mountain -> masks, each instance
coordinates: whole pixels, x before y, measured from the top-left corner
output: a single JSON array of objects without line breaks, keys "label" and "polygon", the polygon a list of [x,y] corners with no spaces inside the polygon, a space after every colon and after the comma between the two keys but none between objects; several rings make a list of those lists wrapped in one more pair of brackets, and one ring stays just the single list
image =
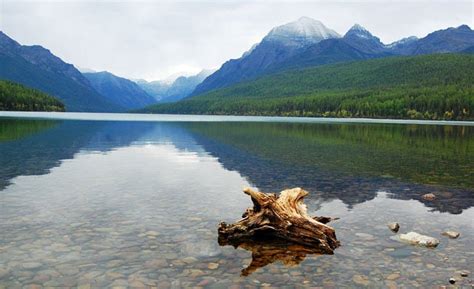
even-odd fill
[{"label": "mountain", "polygon": [[196,75],[186,77],[182,76],[178,77],[172,84],[167,91],[167,95],[159,101],[161,102],[173,102],[178,101],[189,96],[193,92],[197,85],[198,85],[211,74],[214,70],[203,70]]},{"label": "mountain", "polygon": [[414,45],[414,44],[420,39],[415,36],[410,36],[394,42],[385,46],[387,50],[395,54],[405,55],[409,55],[411,52],[411,50]]},{"label": "mountain", "polygon": [[281,62],[271,65],[267,70],[267,74],[290,69],[294,69],[328,64],[335,63],[384,57],[392,55],[381,41],[360,25],[356,24],[341,38],[326,39],[308,47],[297,54]]},{"label": "mountain", "polygon": [[400,56],[319,66],[296,70],[290,70],[261,77],[253,81],[247,81],[186,99],[175,103],[155,105],[147,108],[144,112],[165,113],[259,115],[306,116],[410,118],[443,119],[474,119],[474,73],[474,54],[435,54],[404,57]]},{"label": "mountain", "polygon": [[354,24],[356,25],[352,26],[344,36],[342,40],[349,44],[354,48],[362,52],[367,53],[376,54],[385,52],[386,48],[384,44],[380,40],[379,38],[374,36],[367,30],[359,24]]},{"label": "mountain", "polygon": [[59,101],[59,100],[40,91],[26,87],[20,84],[4,80],[0,80],[0,111],[65,111],[64,104]]},{"label": "mountain", "polygon": [[286,70],[343,62],[372,59],[398,55],[412,55],[469,51],[470,47],[474,46],[474,32],[466,25],[434,32],[421,39],[412,36],[387,45],[381,42],[379,38],[371,34],[367,29],[357,24],[351,27],[343,37],[338,37],[337,33],[327,29],[318,21],[304,17],[299,20],[273,29],[263,40],[240,58],[226,62],[221,68],[198,85],[192,96],[198,95],[214,89],[222,88],[237,83],[254,79],[264,75],[275,73]]},{"label": "mountain", "polygon": [[418,55],[423,54],[444,53],[461,52],[474,46],[474,32],[468,25],[462,25],[454,29],[453,27],[442,30],[435,31],[420,39],[413,37],[406,38],[386,46],[388,50],[396,54],[405,55]]},{"label": "mountain", "polygon": [[156,103],[155,99],[147,93],[133,81],[119,77],[111,73],[104,71],[105,72],[85,73],[82,74],[88,79],[92,86],[110,102],[119,105],[128,110],[140,108]]},{"label": "mountain", "polygon": [[68,111],[95,111],[99,112],[110,111],[122,111],[124,108],[108,101],[93,88],[89,82],[73,65],[66,63],[54,55],[48,50],[40,46],[25,46],[21,45],[0,31],[0,79],[8,80],[23,84],[29,87],[37,89],[58,98],[65,104]]},{"label": "mountain", "polygon": [[208,77],[200,84],[196,88],[192,95],[200,94],[210,90],[223,87],[246,80],[252,79],[262,74],[270,67],[282,62],[306,48],[319,42],[325,39],[337,38],[341,37],[338,33],[324,26],[321,22],[307,17],[303,17],[296,21],[273,28],[262,40],[262,41],[247,52],[243,54],[241,58],[230,60],[223,64],[220,69]]},{"label": "mountain", "polygon": [[158,102],[174,102],[180,100],[189,96],[193,92],[197,85],[201,83],[204,79],[214,72],[213,70],[202,70],[201,72],[195,75],[191,76],[181,76],[177,78],[171,83],[163,81],[153,81],[149,82],[142,80],[137,81],[137,84],[145,91],[149,94],[153,96]]},{"label": "mountain", "polygon": [[164,81],[159,80],[153,81],[148,82],[148,81],[141,79],[135,81],[139,87],[145,91],[148,94],[155,98],[155,100],[159,102],[162,98],[166,97],[166,94],[168,90],[172,84]]},{"label": "mountain", "polygon": [[456,28],[449,28],[444,30],[440,30],[429,34],[425,37],[413,43],[411,49],[410,54],[414,55],[423,54],[442,53],[455,52],[459,52],[468,48],[474,45],[474,32],[468,25],[462,25]]}]

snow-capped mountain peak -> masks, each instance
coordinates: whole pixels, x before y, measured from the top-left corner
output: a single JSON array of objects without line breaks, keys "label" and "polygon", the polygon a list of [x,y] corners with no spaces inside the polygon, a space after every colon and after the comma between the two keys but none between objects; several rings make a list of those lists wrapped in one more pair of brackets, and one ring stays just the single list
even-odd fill
[{"label": "snow-capped mountain peak", "polygon": [[374,37],[369,31],[362,26],[358,24],[354,24],[348,31],[345,35],[344,38],[356,36],[357,37],[369,39]]},{"label": "snow-capped mountain peak", "polygon": [[338,38],[341,36],[333,30],[328,28],[321,22],[317,20],[307,17],[302,17],[296,21],[292,22],[273,28],[265,38],[265,40],[288,41],[307,42],[316,43],[322,40],[332,38]]},{"label": "snow-capped mountain peak", "polygon": [[414,36],[410,36],[394,42],[387,45],[386,46],[387,48],[391,48],[403,45],[406,45],[410,43],[414,42],[418,40],[418,37]]}]

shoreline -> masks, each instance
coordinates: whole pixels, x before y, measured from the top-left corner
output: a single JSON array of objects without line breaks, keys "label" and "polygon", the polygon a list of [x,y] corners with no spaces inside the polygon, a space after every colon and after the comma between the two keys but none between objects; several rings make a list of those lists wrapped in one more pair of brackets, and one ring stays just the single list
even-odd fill
[{"label": "shoreline", "polygon": [[153,122],[274,122],[297,123],[354,123],[377,124],[406,124],[429,125],[444,125],[467,126],[474,126],[474,121],[458,121],[436,120],[395,119],[349,118],[300,117],[270,116],[247,116],[225,115],[200,115],[178,114],[151,114],[129,113],[103,113],[81,112],[37,112],[15,111],[0,111],[0,118],[46,119],[69,120],[100,121],[130,121]]}]

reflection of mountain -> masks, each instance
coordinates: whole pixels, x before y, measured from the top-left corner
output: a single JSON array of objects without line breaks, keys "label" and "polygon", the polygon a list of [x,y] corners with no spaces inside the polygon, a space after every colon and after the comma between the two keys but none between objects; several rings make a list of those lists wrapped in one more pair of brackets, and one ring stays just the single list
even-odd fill
[{"label": "reflection of mountain", "polygon": [[[10,119],[1,119],[0,124],[2,131],[19,131],[32,130],[40,124],[47,129],[35,134],[23,134],[8,141],[0,142],[0,190],[4,189],[14,177],[24,175],[40,175],[48,173],[50,169],[59,165],[63,159],[71,159],[77,153],[82,150],[108,151],[116,147],[129,145],[155,125],[151,123],[117,122],[62,121],[64,122],[43,120],[27,122]],[[28,124],[29,128],[19,129]]]},{"label": "reflection of mountain", "polygon": [[[24,175],[39,175],[48,173],[50,169],[59,165],[61,160],[73,158],[79,151],[107,151],[132,144],[163,143],[173,144],[177,149],[215,156],[225,169],[236,171],[262,191],[279,191],[285,188],[299,186],[311,192],[307,201],[310,208],[318,208],[321,203],[338,199],[350,207],[375,198],[378,191],[387,191],[390,197],[404,200],[415,199],[440,212],[458,213],[474,205],[473,191],[474,179],[472,168],[474,161],[474,127],[340,124],[242,123],[163,123],[141,122],[73,121],[24,121],[1,119],[0,132],[5,139],[0,139],[0,190],[4,189],[14,177]],[[433,203],[421,200],[421,194],[433,192],[439,196]]]},{"label": "reflection of mountain", "polygon": [[[192,123],[186,125],[201,145],[221,162],[226,169],[238,171],[262,191],[277,191],[289,187],[300,186],[314,193],[308,201],[320,202],[318,196],[325,200],[338,199],[351,206],[374,198],[379,190],[389,191],[392,197],[402,199],[416,199],[442,212],[460,213],[464,209],[472,206],[473,173],[470,168],[473,161],[473,127],[428,126],[321,124],[230,123]],[[439,199],[435,202],[427,202],[421,199],[421,194],[439,191]],[[448,189],[450,193],[442,193]]]}]

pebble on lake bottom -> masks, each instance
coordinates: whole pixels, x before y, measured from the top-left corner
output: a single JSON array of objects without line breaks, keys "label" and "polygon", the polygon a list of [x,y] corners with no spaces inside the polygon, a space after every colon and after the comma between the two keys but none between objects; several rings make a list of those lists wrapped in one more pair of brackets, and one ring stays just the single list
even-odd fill
[{"label": "pebble on lake bottom", "polygon": [[446,236],[450,238],[455,239],[459,237],[460,235],[460,233],[455,231],[446,231],[441,234],[444,236]]},{"label": "pebble on lake bottom", "polygon": [[417,233],[415,232],[408,232],[410,233],[400,235],[400,240],[408,243],[427,247],[437,247],[439,243],[439,240],[435,238]]},{"label": "pebble on lake bottom", "polygon": [[435,195],[432,193],[427,193],[429,194],[424,194],[422,197],[422,199],[429,201],[432,201],[436,199],[436,195]]},{"label": "pebble on lake bottom", "polygon": [[357,274],[353,276],[352,281],[357,284],[361,285],[365,285],[365,286],[369,284],[369,280],[367,276],[363,275],[362,275]]},{"label": "pebble on lake bottom", "polygon": [[400,226],[397,222],[393,222],[391,223],[390,223],[387,225],[389,229],[393,232],[395,232],[395,233],[399,231],[400,227]]}]

